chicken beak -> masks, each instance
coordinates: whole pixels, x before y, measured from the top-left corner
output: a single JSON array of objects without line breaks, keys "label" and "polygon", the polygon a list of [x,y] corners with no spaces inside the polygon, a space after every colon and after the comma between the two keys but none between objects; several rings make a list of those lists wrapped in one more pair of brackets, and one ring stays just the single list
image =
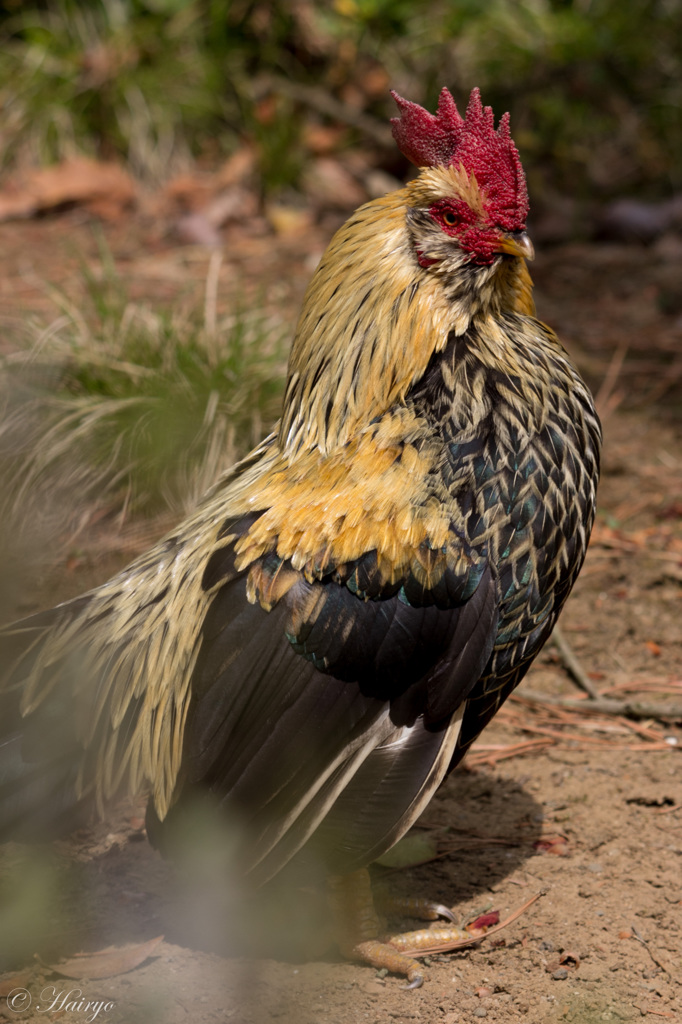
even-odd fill
[{"label": "chicken beak", "polygon": [[530,261],[534,259],[535,255],[534,247],[528,234],[524,231],[517,231],[501,236],[498,246],[497,251],[524,258]]}]

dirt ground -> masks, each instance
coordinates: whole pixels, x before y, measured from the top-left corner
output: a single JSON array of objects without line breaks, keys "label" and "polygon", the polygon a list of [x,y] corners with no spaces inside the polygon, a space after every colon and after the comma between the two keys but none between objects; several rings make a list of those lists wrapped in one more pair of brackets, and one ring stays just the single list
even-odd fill
[{"label": "dirt ground", "polygon": [[[31,912],[14,917],[5,978],[0,981],[0,1019],[132,1022],[263,1024],[376,1024],[426,1021],[444,1024],[476,1020],[591,1023],[682,1017],[682,722],[593,716],[517,701],[508,705],[480,740],[466,765],[446,782],[425,813],[422,827],[438,842],[438,859],[387,875],[395,892],[442,900],[465,922],[488,910],[499,910],[502,920],[536,894],[544,894],[507,928],[471,949],[430,957],[424,988],[406,992],[400,979],[343,961],[308,922],[324,914],[309,884],[272,897],[275,919],[269,941],[254,952],[247,911],[165,864],[144,840],[139,808],[122,807],[110,820],[44,850],[7,846],[2,854],[4,911],[25,887],[31,894]],[[539,315],[557,329],[595,389],[605,421],[604,467],[594,544],[562,620],[563,633],[600,692],[664,703],[682,699],[682,242],[672,239],[654,249],[572,244],[540,255],[534,268]],[[0,295],[8,347],[26,315],[55,316],[48,281],[77,304],[83,293],[82,260],[98,269],[97,242],[87,217],[76,211],[39,220],[0,225]],[[219,294],[224,309],[238,292],[279,308],[291,318],[330,228],[327,223],[296,236],[252,235],[244,225],[225,232]],[[114,261],[136,301],[183,304],[203,293],[211,253],[179,244],[148,221],[131,219],[104,229]],[[106,978],[59,977],[45,966],[73,953],[147,941],[164,935],[141,965]],[[106,554],[91,554],[73,568],[67,550],[57,556],[57,597],[67,597],[103,578],[130,555],[114,538]],[[547,646],[520,691],[579,698],[553,648]]]}]

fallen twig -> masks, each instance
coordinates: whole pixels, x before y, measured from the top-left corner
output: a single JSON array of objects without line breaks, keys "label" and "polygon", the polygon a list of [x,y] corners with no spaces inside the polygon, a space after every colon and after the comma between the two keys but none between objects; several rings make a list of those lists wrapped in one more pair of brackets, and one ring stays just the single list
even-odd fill
[{"label": "fallen twig", "polygon": [[641,737],[657,742],[665,741],[665,736],[659,731],[633,721],[631,721],[626,718],[622,718],[622,724]]},{"label": "fallen twig", "polygon": [[670,965],[663,961],[654,953],[646,939],[642,935],[636,926],[633,923],[630,927],[634,938],[644,946],[652,960],[658,967],[671,977],[674,977],[674,971]]},{"label": "fallen twig", "polygon": [[549,739],[539,739],[508,745],[477,745],[467,754],[466,763],[468,768],[486,765],[494,767],[498,761],[503,760],[523,754],[545,749],[553,745],[553,741]]},{"label": "fallen twig", "polygon": [[[520,726],[523,731],[544,736],[558,740],[581,743],[588,745],[613,747],[612,740],[606,738],[581,734],[576,732],[571,732],[567,731],[562,728],[552,728],[548,726],[535,726],[528,724]],[[662,743],[665,741],[660,737],[656,736],[653,742]]]},{"label": "fallen twig", "polygon": [[597,699],[600,695],[594,684],[589,678],[565,637],[560,627],[556,625],[552,633],[551,640],[557,649],[562,663],[568,674],[578,686],[592,698]]},{"label": "fallen twig", "polygon": [[674,721],[682,721],[682,704],[674,703],[665,703],[657,704],[632,700],[622,701],[599,697],[587,700],[577,700],[539,693],[525,689],[511,696],[511,700],[563,708],[583,712],[622,716],[628,718],[650,718]]},{"label": "fallen twig", "polygon": [[646,677],[641,679],[630,680],[601,689],[600,696],[605,697],[614,693],[629,692],[651,692],[673,694],[682,696],[682,680],[675,680],[667,678]]}]

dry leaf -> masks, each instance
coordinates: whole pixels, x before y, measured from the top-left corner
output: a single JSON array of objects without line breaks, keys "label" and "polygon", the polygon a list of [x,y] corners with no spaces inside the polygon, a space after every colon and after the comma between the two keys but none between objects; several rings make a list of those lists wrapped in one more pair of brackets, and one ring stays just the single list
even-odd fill
[{"label": "dry leaf", "polygon": [[77,157],[49,167],[30,171],[22,177],[21,185],[11,181],[0,194],[0,221],[29,217],[41,211],[52,209],[66,203],[78,203],[86,205],[95,212],[108,217],[120,214],[121,210],[135,200],[136,190],[133,180],[123,168],[113,163],[100,162],[84,157]]},{"label": "dry leaf", "polygon": [[141,944],[131,944],[119,947],[111,947],[92,954],[78,954],[63,963],[51,966],[51,970],[65,977],[77,979],[96,979],[116,976],[130,971],[149,958],[163,939],[162,935]]},{"label": "dry leaf", "polygon": [[492,911],[481,915],[465,926],[468,931],[478,931],[499,924],[500,918],[499,911]]},{"label": "dry leaf", "polygon": [[533,848],[540,852],[544,852],[562,856],[566,856],[568,852],[567,840],[560,835],[559,837],[549,837],[537,840],[533,844]]},{"label": "dry leaf", "polygon": [[26,988],[31,976],[31,970],[25,970],[9,975],[3,975],[0,979],[0,998],[6,997],[14,988]]}]

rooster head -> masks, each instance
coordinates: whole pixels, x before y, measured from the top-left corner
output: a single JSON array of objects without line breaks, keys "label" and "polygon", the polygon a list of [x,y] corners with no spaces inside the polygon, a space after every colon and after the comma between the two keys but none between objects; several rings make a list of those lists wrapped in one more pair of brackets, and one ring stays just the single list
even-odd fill
[{"label": "rooster head", "polygon": [[478,90],[473,90],[465,117],[461,117],[448,90],[442,91],[436,116],[394,94],[402,115],[393,121],[393,132],[401,151],[421,168],[419,176],[398,190],[362,205],[337,232],[319,263],[306,294],[291,354],[280,437],[289,458],[313,446],[326,453],[347,443],[354,433],[404,401],[411,388],[422,379],[433,355],[446,349],[450,337],[463,335],[475,319],[488,319],[502,313],[533,316],[532,282],[525,262],[534,252],[525,230],[528,203],[525,179],[518,152],[510,136],[507,114],[496,129],[491,108],[483,108]]},{"label": "rooster head", "polygon": [[429,232],[427,249],[417,248],[417,257],[422,268],[438,267],[449,250],[446,240],[454,241],[468,259],[481,266],[490,266],[501,254],[533,258],[533,247],[525,231],[528,211],[528,198],[524,173],[516,147],[510,135],[508,114],[504,114],[495,130],[492,107],[483,107],[478,88],[473,88],[465,116],[461,116],[449,91],[445,88],[441,91],[436,115],[392,92],[401,116],[392,120],[393,135],[402,153],[423,171],[414,184],[415,197],[437,229],[437,233]]}]

